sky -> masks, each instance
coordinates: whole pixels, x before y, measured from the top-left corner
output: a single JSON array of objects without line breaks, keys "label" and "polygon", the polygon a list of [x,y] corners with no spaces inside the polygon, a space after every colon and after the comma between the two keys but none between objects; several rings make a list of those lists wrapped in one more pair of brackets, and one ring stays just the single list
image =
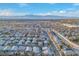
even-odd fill
[{"label": "sky", "polygon": [[79,4],[77,3],[0,3],[0,16],[19,16],[32,15],[39,15],[44,16],[51,15],[58,16],[62,16],[75,17],[79,17],[78,14],[79,16]]}]

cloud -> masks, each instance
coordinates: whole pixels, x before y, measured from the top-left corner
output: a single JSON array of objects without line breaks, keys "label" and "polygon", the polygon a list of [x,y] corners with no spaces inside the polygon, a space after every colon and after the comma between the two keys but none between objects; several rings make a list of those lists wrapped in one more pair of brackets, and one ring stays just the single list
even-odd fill
[{"label": "cloud", "polygon": [[66,11],[61,10],[59,11],[53,11],[45,13],[37,13],[36,15],[46,16],[49,15],[59,15],[65,13]]},{"label": "cloud", "polygon": [[11,16],[13,13],[11,10],[5,9],[4,10],[0,10],[0,16]]},{"label": "cloud", "polygon": [[27,14],[26,12],[16,12],[12,10],[6,9],[2,9],[4,10],[0,10],[0,16],[23,16]]},{"label": "cloud", "polygon": [[73,17],[79,17],[79,16],[76,15],[79,15],[79,11],[73,11],[75,12],[71,11],[61,10],[56,12],[54,12],[56,13],[52,12],[52,15],[62,16]]},{"label": "cloud", "polygon": [[55,3],[47,3],[51,5],[57,4]]},{"label": "cloud", "polygon": [[79,16],[79,10],[59,10],[51,11],[44,13],[38,13],[32,14],[25,12],[18,12],[8,9],[3,9],[1,10],[0,11],[0,16],[19,16],[32,15],[39,15],[44,16],[51,15],[58,16],[62,16],[75,17],[79,17],[78,14]]},{"label": "cloud", "polygon": [[42,13],[32,14],[34,15],[38,15],[42,16],[53,15],[49,12],[47,13]]},{"label": "cloud", "polygon": [[58,11],[53,11],[45,13],[39,13],[35,15],[39,15],[44,16],[50,15],[57,16],[61,16],[74,17],[79,17],[78,14],[79,16],[79,11],[78,10],[74,11],[69,11],[71,10],[67,11],[69,10],[60,10]]},{"label": "cloud", "polygon": [[79,6],[79,3],[75,3],[72,5],[76,6]]},{"label": "cloud", "polygon": [[22,7],[28,6],[28,4],[26,3],[18,3],[19,6]]},{"label": "cloud", "polygon": [[60,10],[59,13],[66,13],[66,11],[64,10]]},{"label": "cloud", "polygon": [[52,14],[55,15],[62,16],[73,17],[79,17],[78,14],[79,16],[79,10],[70,11],[72,10],[68,11],[65,11],[67,10],[61,11],[62,10],[58,11],[59,12]]}]

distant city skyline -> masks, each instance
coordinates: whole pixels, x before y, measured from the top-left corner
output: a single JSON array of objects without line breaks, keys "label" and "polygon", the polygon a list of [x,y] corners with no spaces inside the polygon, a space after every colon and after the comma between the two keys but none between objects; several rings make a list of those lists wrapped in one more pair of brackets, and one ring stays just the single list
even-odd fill
[{"label": "distant city skyline", "polygon": [[48,15],[57,16],[62,16],[75,17],[79,17],[78,14],[79,16],[79,4],[75,3],[1,3],[0,6],[0,16],[19,16],[32,15],[39,15],[44,16]]}]

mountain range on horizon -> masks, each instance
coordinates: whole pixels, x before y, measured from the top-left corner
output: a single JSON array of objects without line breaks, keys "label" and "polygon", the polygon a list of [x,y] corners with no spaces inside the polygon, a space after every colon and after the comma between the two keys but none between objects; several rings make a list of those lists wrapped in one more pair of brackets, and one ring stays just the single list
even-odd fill
[{"label": "mountain range on horizon", "polygon": [[44,16],[38,15],[27,15],[23,16],[0,16],[0,20],[29,20],[27,19],[36,20],[47,20],[50,19],[48,20],[56,19],[54,20],[61,19],[79,19],[79,17],[72,17],[64,16],[60,16],[48,15]]}]

